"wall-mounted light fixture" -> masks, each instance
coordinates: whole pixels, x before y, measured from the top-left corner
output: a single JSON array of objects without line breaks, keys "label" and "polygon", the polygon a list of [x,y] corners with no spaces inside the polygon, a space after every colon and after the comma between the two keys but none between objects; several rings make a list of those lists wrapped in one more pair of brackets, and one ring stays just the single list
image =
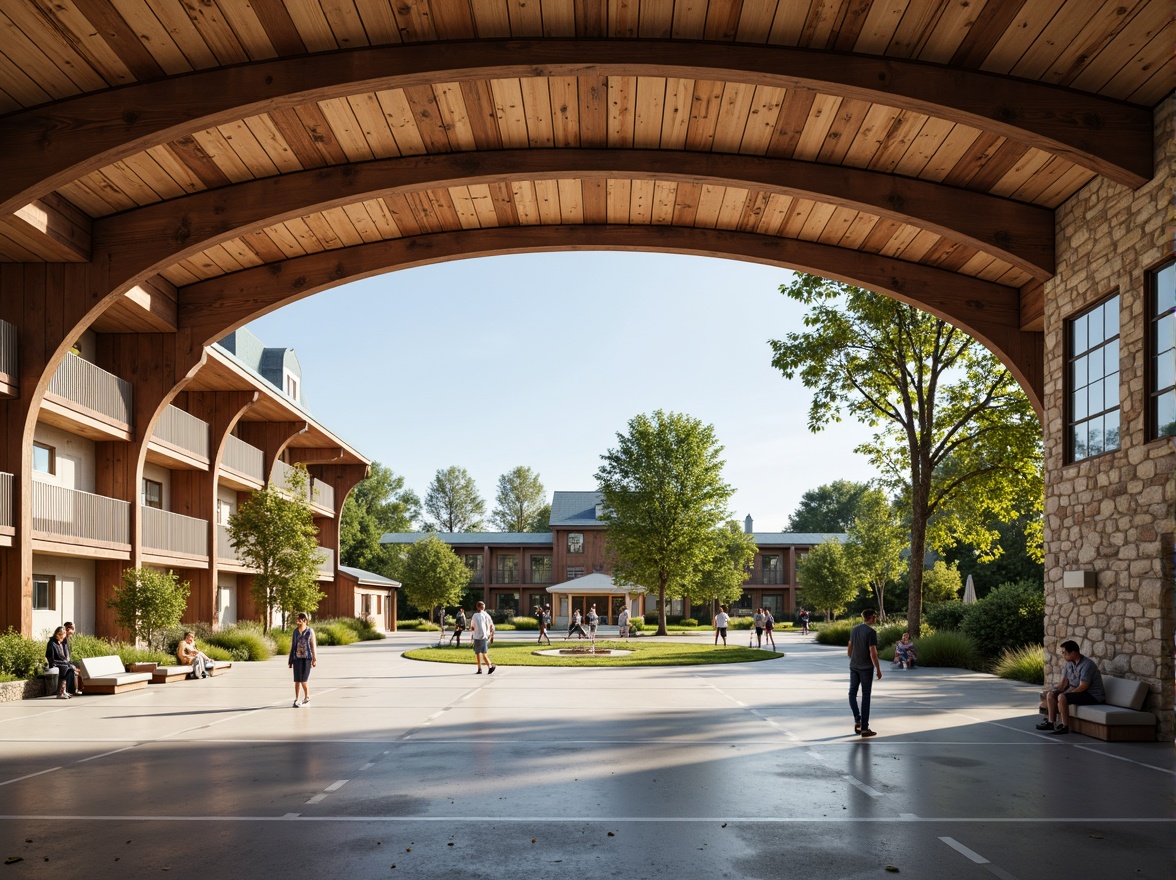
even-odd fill
[{"label": "wall-mounted light fixture", "polygon": [[1089,570],[1081,570],[1079,571],[1065,571],[1063,574],[1063,583],[1062,585],[1064,589],[1094,589],[1097,585],[1097,576],[1096,572]]}]

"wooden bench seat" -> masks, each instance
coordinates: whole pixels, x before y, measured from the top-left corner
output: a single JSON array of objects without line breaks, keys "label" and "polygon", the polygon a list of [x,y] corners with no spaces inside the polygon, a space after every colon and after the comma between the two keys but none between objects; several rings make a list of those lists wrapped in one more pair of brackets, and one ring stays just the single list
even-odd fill
[{"label": "wooden bench seat", "polygon": [[152,679],[152,673],[145,672],[137,673],[127,672],[120,658],[116,655],[103,656],[83,659],[78,661],[85,694],[115,694],[145,688]]},{"label": "wooden bench seat", "polygon": [[1157,718],[1153,713],[1141,709],[1149,691],[1148,686],[1143,682],[1111,676],[1103,675],[1102,679],[1107,698],[1104,704],[1075,706],[1069,707],[1069,728],[1072,732],[1107,741],[1155,741]]},{"label": "wooden bench seat", "polygon": [[153,672],[151,678],[151,684],[167,684],[185,680],[189,675],[191,671],[189,667],[172,665],[174,666],[158,666]]}]

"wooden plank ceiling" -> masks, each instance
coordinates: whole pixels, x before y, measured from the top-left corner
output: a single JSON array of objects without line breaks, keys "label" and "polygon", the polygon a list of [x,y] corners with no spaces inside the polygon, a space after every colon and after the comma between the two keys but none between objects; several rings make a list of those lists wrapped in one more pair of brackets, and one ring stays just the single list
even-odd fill
[{"label": "wooden plank ceiling", "polygon": [[[651,74],[600,75],[589,69],[578,75],[467,78],[350,94],[273,109],[165,139],[57,187],[19,217],[0,218],[0,261],[87,260],[87,223],[204,191],[326,167],[404,157],[507,150],[655,150],[749,156],[869,170],[1053,209],[1092,179],[1096,172],[1054,153],[983,128],[844,95],[744,81],[691,79]],[[802,48],[912,60],[1033,80],[1151,108],[1173,88],[1171,5],[1163,0],[536,0],[222,0],[197,4],[165,0],[0,0],[0,114],[7,115],[85,94],[230,65],[373,46],[456,40],[593,38],[691,40]],[[527,175],[523,164],[501,179],[414,186],[296,216],[232,237],[161,270],[161,278],[177,287],[298,256],[405,237],[492,227],[597,224],[662,225],[728,230],[814,242],[933,266],[1018,289],[1035,280],[1027,268],[939,229],[768,187],[683,179],[673,174]],[[38,204],[53,221],[36,225]]]}]

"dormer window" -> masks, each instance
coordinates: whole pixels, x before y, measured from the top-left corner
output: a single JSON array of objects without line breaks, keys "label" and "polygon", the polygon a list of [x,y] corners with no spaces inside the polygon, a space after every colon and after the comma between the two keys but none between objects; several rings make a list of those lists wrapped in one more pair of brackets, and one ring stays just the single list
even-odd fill
[{"label": "dormer window", "polygon": [[299,401],[299,378],[288,372],[284,376],[285,392],[293,401]]}]

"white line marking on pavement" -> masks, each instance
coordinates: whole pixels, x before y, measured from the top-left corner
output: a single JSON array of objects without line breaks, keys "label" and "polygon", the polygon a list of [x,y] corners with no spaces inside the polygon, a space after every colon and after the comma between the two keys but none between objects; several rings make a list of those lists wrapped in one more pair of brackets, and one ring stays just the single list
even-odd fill
[{"label": "white line marking on pavement", "polygon": [[287,813],[281,818],[287,819],[299,818],[301,814],[297,813]]},{"label": "white line marking on pavement", "polygon": [[78,760],[74,763],[83,763],[130,750],[137,747],[142,742],[135,742],[137,743],[122,748],[109,751]]},{"label": "white line marking on pavement", "polygon": [[[482,816],[316,816],[298,817],[305,821],[368,822],[476,823],[483,826],[488,822],[503,824],[566,823],[586,824],[591,823],[615,825],[619,823],[647,824],[734,823],[769,825],[819,824],[824,825],[909,823],[974,825],[1009,824],[1029,825],[1040,824],[1069,825],[1073,823],[1176,825],[1176,818],[1072,817],[1006,818],[1002,817],[948,818],[923,817],[912,819],[893,817],[740,817],[728,816],[706,817],[596,816],[561,816],[543,815],[487,818]],[[2,814],[0,821],[79,821],[96,822],[119,821],[164,822],[263,822],[284,820],[286,816],[199,816],[121,815],[95,816],[46,814],[26,815]]]},{"label": "white line marking on pavement", "polygon": [[319,803],[327,797],[327,794],[321,793],[310,798],[305,804],[315,804]]},{"label": "white line marking on pavement", "polygon": [[850,775],[844,775],[842,778],[849,782],[854,786],[871,797],[876,798],[881,798],[883,794],[870,786]]},{"label": "white line marking on pavement", "polygon": [[349,782],[348,778],[347,779],[339,780],[333,783],[324,789],[325,792],[333,792],[338,790]]},{"label": "white line marking on pavement", "polygon": [[939,837],[941,841],[975,863],[981,865],[987,870],[1003,880],[1018,880],[1015,876],[993,864],[987,859],[950,837]]},{"label": "white line marking on pavement", "polygon": [[369,769],[375,766],[375,762],[369,762],[359,768],[361,772]]},{"label": "white line marking on pavement", "polygon": [[63,769],[59,766],[18,777],[0,782],[0,786],[6,785],[18,782]]},{"label": "white line marking on pavement", "polygon": [[917,814],[911,813],[900,813],[899,816],[900,819],[909,820],[913,820],[919,818]]}]

